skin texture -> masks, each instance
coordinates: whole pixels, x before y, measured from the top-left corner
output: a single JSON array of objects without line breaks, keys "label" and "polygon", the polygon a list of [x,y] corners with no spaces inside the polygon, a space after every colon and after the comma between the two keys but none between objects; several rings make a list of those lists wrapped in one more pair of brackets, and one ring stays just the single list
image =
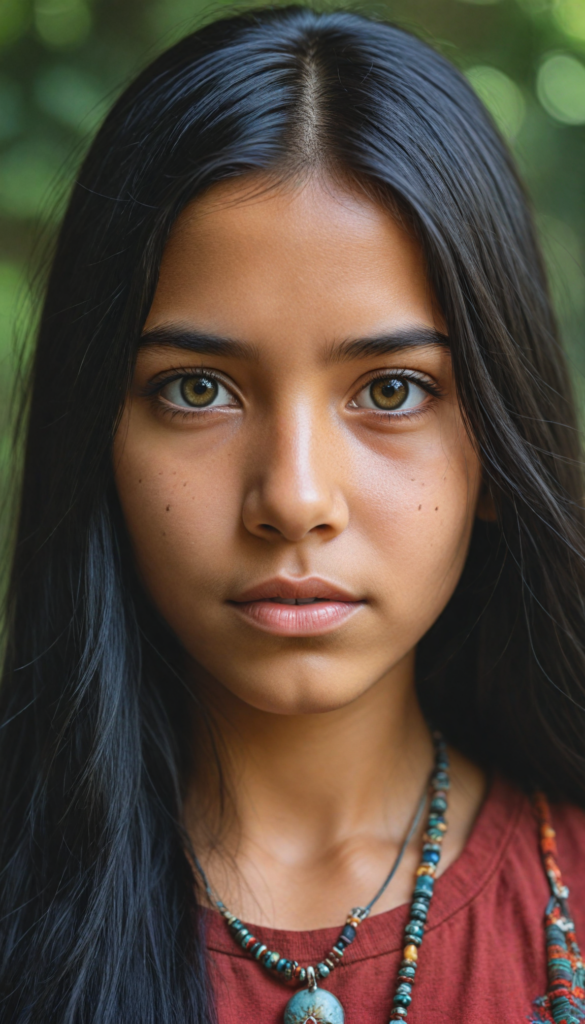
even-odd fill
[{"label": "skin texture", "polygon": [[[234,812],[219,824],[214,780],[199,762],[188,803],[188,824],[215,886],[245,920],[306,929],[340,922],[349,908],[370,899],[396,853],[432,764],[432,743],[413,690],[415,646],[443,609],[462,574],[482,479],[477,455],[462,423],[447,346],[420,331],[444,331],[417,243],[393,217],[368,199],[319,178],[302,185],[256,190],[244,181],[218,186],[183,211],[168,242],[145,332],[151,343],[143,345],[113,451],[117,486],[141,577],[151,597],[186,649],[189,678],[213,710]],[[260,628],[239,606],[245,591],[275,577],[292,583],[317,577],[344,591],[351,614],[324,632],[292,636]],[[453,751],[453,791],[442,869],[458,855],[467,837],[485,788],[479,771]],[[172,373],[188,378],[202,370],[217,373],[222,404],[201,411],[186,407]],[[408,375],[411,407],[392,415],[371,406],[372,378]],[[233,340],[232,351],[194,352],[162,343],[174,329]],[[377,912],[408,899],[420,845],[414,843]],[[401,348],[358,350],[352,341],[401,337]]]}]

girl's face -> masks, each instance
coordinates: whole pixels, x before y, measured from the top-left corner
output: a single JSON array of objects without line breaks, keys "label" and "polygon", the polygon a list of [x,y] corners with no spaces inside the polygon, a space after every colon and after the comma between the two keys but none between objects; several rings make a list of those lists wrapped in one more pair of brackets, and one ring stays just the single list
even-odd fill
[{"label": "girl's face", "polygon": [[214,679],[250,706],[287,715],[324,711],[347,705],[384,677],[411,675],[415,645],[434,622],[452,594],[465,561],[478,498],[481,471],[458,406],[449,352],[417,242],[384,210],[365,198],[315,180],[298,189],[274,189],[254,196],[239,182],[215,187],[181,214],[167,246],[114,451],[117,486],[141,577],[154,602],[208,682]]}]

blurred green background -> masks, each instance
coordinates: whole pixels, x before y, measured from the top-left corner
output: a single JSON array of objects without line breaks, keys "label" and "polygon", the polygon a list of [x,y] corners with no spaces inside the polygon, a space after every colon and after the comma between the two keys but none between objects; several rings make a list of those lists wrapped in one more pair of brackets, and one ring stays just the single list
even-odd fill
[{"label": "blurred green background", "polygon": [[[163,48],[194,27],[233,7],[199,0],[0,0],[0,442],[6,455],[7,428],[15,358],[14,325],[20,314],[17,344],[21,343],[30,307],[25,286],[33,243],[40,231],[49,236],[58,222],[60,204],[54,202],[55,190],[72,179],[77,164],[105,110],[128,80]],[[374,4],[365,0],[358,9],[392,19],[437,44],[444,54],[462,68],[495,117],[512,146],[536,208],[558,312],[580,395],[584,397],[585,343],[583,324],[585,313],[585,0],[379,0]]]}]

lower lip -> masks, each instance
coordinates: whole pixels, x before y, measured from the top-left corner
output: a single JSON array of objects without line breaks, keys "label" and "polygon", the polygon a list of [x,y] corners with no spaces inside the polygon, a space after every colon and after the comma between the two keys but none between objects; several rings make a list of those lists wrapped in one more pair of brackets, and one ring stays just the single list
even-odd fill
[{"label": "lower lip", "polygon": [[363,606],[363,602],[321,601],[306,605],[287,605],[265,600],[233,604],[239,613],[251,624],[264,631],[278,636],[303,637],[322,635],[333,631],[341,626]]}]

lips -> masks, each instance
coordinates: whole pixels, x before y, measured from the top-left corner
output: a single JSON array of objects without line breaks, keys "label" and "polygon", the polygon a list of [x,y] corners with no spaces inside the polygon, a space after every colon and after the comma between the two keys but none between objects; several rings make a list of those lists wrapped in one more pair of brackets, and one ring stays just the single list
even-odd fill
[{"label": "lips", "polygon": [[317,577],[293,581],[289,578],[273,578],[243,592],[237,599],[229,602],[239,615],[252,625],[266,632],[281,636],[316,636],[330,632],[340,627],[364,605],[365,601],[353,595],[346,590]]}]

